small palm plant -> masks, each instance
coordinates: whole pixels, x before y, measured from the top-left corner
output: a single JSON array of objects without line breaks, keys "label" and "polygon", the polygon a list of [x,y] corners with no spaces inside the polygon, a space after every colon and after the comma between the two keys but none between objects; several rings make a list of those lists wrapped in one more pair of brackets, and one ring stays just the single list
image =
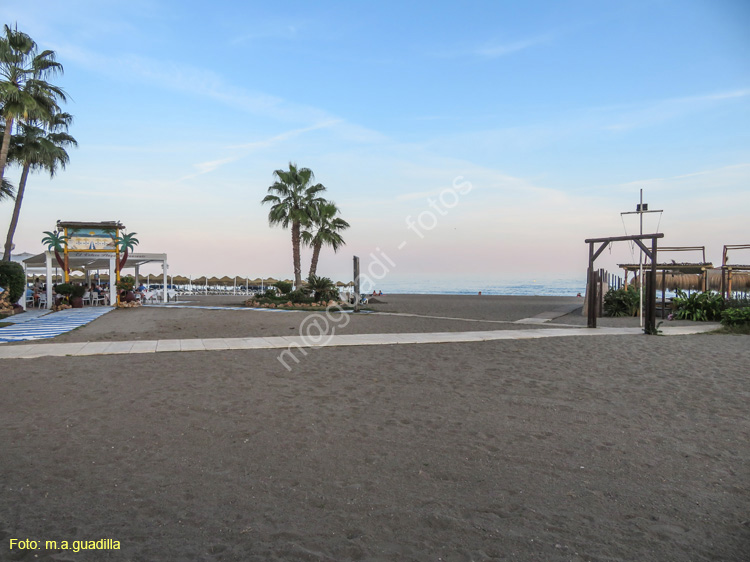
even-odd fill
[{"label": "small palm plant", "polygon": [[339,298],[339,293],[333,281],[329,278],[312,275],[308,279],[308,283],[307,288],[313,292],[315,301],[324,301],[335,300]]}]

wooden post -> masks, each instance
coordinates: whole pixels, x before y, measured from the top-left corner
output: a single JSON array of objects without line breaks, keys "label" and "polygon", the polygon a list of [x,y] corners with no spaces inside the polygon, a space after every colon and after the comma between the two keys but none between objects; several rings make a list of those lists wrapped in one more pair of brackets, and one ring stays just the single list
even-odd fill
[{"label": "wooden post", "polygon": [[593,267],[594,258],[593,256],[594,252],[593,241],[589,245],[589,257],[588,280],[587,298],[588,302],[588,322],[587,324],[588,328],[595,328],[597,327],[595,307],[596,309],[596,282]]},{"label": "wooden post", "polygon": [[656,277],[657,255],[657,238],[652,238],[652,246],[651,267],[649,277],[647,300],[647,311],[645,321],[645,330],[647,334],[656,334],[655,310],[656,308]]},{"label": "wooden post", "polygon": [[665,301],[665,288],[666,270],[662,269],[662,277],[661,306],[661,318],[664,319],[665,317],[665,310],[666,306]]},{"label": "wooden post", "polygon": [[730,266],[727,270],[727,286],[726,299],[731,299],[732,297],[732,269]]},{"label": "wooden post", "polygon": [[360,267],[359,258],[354,255],[353,260],[354,291],[355,302],[354,309],[355,312],[359,312],[360,308]]}]

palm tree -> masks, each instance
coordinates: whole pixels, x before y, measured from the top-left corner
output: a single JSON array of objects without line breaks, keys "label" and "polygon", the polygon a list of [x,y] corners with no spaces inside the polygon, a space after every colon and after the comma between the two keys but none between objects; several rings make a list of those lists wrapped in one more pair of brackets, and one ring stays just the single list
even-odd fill
[{"label": "palm tree", "polygon": [[0,116],[4,122],[5,128],[0,147],[0,180],[3,178],[10,148],[13,125],[17,120],[36,119],[47,122],[54,113],[59,112],[58,100],[65,101],[66,97],[62,89],[46,82],[47,77],[63,71],[62,65],[55,61],[55,51],[47,50],[38,53],[36,42],[24,33],[5,25],[0,41]]},{"label": "palm tree", "polygon": [[139,244],[139,240],[134,236],[138,233],[130,233],[124,234],[120,237],[115,238],[115,243],[119,246],[119,250],[123,253],[122,257],[118,265],[118,271],[121,271],[127,261],[130,251],[134,249],[135,246]]},{"label": "palm tree", "polygon": [[301,234],[302,241],[307,245],[313,248],[313,253],[309,276],[315,276],[321,249],[323,245],[330,245],[336,253],[345,242],[339,232],[349,228],[349,223],[337,216],[340,211],[334,202],[323,200],[313,206],[310,216],[310,221],[305,224],[305,229]]},{"label": "palm tree", "polygon": [[66,269],[64,261],[60,253],[64,251],[63,245],[68,238],[59,232],[44,231],[45,236],[42,240],[42,244],[46,244],[48,249],[55,252],[56,260],[62,269]]},{"label": "palm tree", "polygon": [[300,241],[301,225],[309,222],[311,213],[314,206],[324,200],[318,195],[327,189],[321,184],[311,185],[314,178],[313,172],[307,168],[299,168],[290,162],[288,170],[277,170],[273,173],[277,180],[274,184],[268,187],[268,193],[261,202],[268,203],[272,205],[268,215],[269,225],[274,226],[279,224],[284,228],[291,228],[295,282],[295,286],[300,287],[302,280],[301,274]]},{"label": "palm tree", "polygon": [[69,156],[65,149],[69,146],[77,146],[76,140],[66,132],[73,117],[66,113],[57,113],[51,116],[48,133],[40,127],[38,122],[22,123],[19,128],[20,134],[13,136],[9,153],[15,161],[22,165],[22,173],[16,196],[14,210],[9,227],[5,245],[4,261],[9,261],[11,257],[12,242],[18,222],[26,184],[29,173],[32,169],[49,171],[51,178],[55,175],[58,165],[64,169],[69,160]]},{"label": "palm tree", "polygon": [[0,201],[1,201],[7,198],[12,200],[15,199],[15,188],[12,183],[5,178],[0,181]]}]

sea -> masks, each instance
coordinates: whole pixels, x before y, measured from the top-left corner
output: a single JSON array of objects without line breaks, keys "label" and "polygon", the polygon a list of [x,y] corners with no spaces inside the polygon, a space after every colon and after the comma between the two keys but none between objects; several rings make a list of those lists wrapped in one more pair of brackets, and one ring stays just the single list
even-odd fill
[{"label": "sea", "polygon": [[548,279],[546,280],[513,280],[501,281],[469,280],[449,281],[439,280],[395,281],[389,282],[385,279],[382,284],[375,287],[375,291],[381,291],[385,294],[428,294],[475,295],[480,292],[484,295],[548,296],[575,296],[585,294],[586,284],[585,279]]}]

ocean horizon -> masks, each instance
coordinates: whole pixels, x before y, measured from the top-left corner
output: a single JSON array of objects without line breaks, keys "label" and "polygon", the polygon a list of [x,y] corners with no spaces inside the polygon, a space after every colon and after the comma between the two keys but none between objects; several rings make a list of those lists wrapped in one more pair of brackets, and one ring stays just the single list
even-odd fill
[{"label": "ocean horizon", "polygon": [[585,294],[586,284],[585,280],[573,279],[552,279],[550,280],[537,280],[527,281],[523,280],[486,282],[477,280],[453,282],[438,280],[433,281],[385,282],[375,287],[375,291],[381,291],[385,294],[430,294],[463,295],[476,294],[480,292],[484,295],[533,296],[575,296]]}]

